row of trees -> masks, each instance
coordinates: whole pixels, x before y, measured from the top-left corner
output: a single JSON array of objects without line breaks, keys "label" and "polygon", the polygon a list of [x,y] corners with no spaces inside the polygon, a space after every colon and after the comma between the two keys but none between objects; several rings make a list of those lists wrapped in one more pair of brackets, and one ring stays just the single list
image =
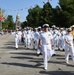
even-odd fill
[{"label": "row of trees", "polygon": [[[45,23],[48,23],[51,27],[54,23],[56,26],[63,27],[69,27],[74,24],[74,0],[59,0],[59,6],[57,6],[54,8],[52,8],[51,4],[49,2],[45,3],[44,4],[42,9],[39,5],[37,5],[33,8],[30,8],[28,11],[28,15],[26,17],[26,21],[25,21],[21,23],[23,29],[25,26],[38,27],[36,26],[41,26]],[[5,23],[4,21],[2,26],[4,26],[1,28],[6,29],[15,29],[15,24],[13,20],[13,16],[12,15],[8,15],[7,20],[6,18]]]},{"label": "row of trees", "polygon": [[22,25],[27,24],[30,26],[34,27],[44,25],[42,24],[47,23],[51,26],[54,24],[61,27],[70,27],[73,23],[74,25],[74,0],[59,0],[59,6],[57,6],[54,8],[52,8],[51,4],[49,2],[45,3],[44,2],[43,8],[42,8],[37,5],[36,7],[32,8],[31,7],[28,11],[28,14],[26,18],[28,20],[22,23],[25,23]]}]

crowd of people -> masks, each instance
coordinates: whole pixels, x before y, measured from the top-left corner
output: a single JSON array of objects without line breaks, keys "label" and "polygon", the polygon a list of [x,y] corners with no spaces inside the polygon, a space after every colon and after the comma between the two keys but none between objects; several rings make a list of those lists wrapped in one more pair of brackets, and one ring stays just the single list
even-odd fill
[{"label": "crowd of people", "polygon": [[41,55],[42,53],[43,57],[44,65],[44,69],[47,70],[48,62],[52,56],[56,55],[57,53],[56,54],[56,49],[60,50],[65,52],[65,58],[66,64],[69,64],[69,54],[71,54],[73,62],[74,60],[74,49],[73,51],[74,47],[74,25],[72,26],[70,27],[72,28],[60,28],[55,26],[57,25],[54,25],[50,28],[49,24],[43,24],[42,28],[41,26],[40,26],[36,28],[32,29],[34,28],[28,27],[24,28],[24,30],[16,29],[14,33],[11,34],[14,34],[15,46],[16,50],[18,49],[20,44],[24,43],[25,48],[29,49],[32,48],[36,50],[37,52],[37,56]]}]

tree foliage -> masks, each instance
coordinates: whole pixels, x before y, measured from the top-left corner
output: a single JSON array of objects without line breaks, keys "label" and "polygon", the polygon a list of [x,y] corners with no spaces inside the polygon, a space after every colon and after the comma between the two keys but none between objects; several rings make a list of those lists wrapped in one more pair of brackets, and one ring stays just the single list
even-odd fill
[{"label": "tree foliage", "polygon": [[23,29],[28,26],[28,25],[27,21],[25,21],[21,23],[21,25],[22,29]]},{"label": "tree foliage", "polygon": [[63,13],[63,17],[64,15],[63,19],[66,19],[64,20],[65,22],[65,24],[63,21],[63,25],[64,23],[67,28],[68,27],[73,24],[74,24],[74,0],[59,0],[59,4]]},{"label": "tree foliage", "polygon": [[2,21],[2,29],[8,29],[8,21],[6,19],[3,23]]},{"label": "tree foliage", "polygon": [[7,29],[11,30],[15,29],[15,24],[13,20],[13,16],[12,15],[8,15],[4,22],[2,23],[2,27],[3,29]]},{"label": "tree foliage", "polygon": [[30,26],[35,27],[39,25],[39,23],[40,19],[39,19],[41,11],[42,11],[42,7],[41,9],[37,4],[36,7],[32,8],[31,10],[31,7],[28,11],[29,14],[28,15],[26,18],[27,18],[28,26]]},{"label": "tree foliage", "polygon": [[48,1],[46,4],[44,4],[41,14],[40,19],[42,24],[47,23],[51,25],[53,24],[53,19],[52,21],[53,17],[53,14],[52,7]]},{"label": "tree foliage", "polygon": [[70,27],[70,25],[74,24],[74,0],[59,0],[59,6],[57,6],[54,8],[52,8],[51,4],[49,3],[50,2],[44,3],[43,8],[41,8],[38,6],[34,8],[32,8],[28,10],[27,21],[30,26],[34,26],[43,25],[45,23],[51,24],[49,25],[52,26],[54,24],[60,27]]},{"label": "tree foliage", "polygon": [[13,16],[12,15],[8,15],[7,19],[8,23],[8,29],[14,29],[15,27],[14,21],[13,20]]}]

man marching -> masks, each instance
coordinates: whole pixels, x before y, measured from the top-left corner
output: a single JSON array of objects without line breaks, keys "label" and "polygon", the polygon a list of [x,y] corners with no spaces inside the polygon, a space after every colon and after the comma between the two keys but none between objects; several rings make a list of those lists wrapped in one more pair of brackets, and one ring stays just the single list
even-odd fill
[{"label": "man marching", "polygon": [[48,24],[44,24],[43,27],[43,31],[40,35],[38,47],[41,48],[42,48],[43,59],[44,63],[44,69],[47,70],[47,63],[50,59],[52,55],[52,51],[51,53],[52,49],[53,45],[54,47],[53,43],[52,38],[53,40],[52,35],[49,31],[49,25]]},{"label": "man marching", "polygon": [[69,54],[71,54],[73,62],[74,60],[74,52],[73,41],[73,37],[71,33],[71,29],[69,27],[68,32],[68,33],[65,38],[65,44],[66,42],[65,47],[65,55],[66,63],[69,64]]}]

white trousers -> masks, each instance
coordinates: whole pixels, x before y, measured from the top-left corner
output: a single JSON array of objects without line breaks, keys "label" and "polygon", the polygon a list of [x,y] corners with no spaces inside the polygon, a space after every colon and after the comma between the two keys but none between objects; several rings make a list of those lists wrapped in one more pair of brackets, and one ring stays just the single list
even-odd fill
[{"label": "white trousers", "polygon": [[48,63],[47,63],[50,59],[52,55],[52,54],[51,50],[52,52],[51,47],[50,45],[42,45],[42,51],[44,64],[44,68],[47,69]]},{"label": "white trousers", "polygon": [[30,48],[31,44],[31,40],[29,39],[25,39],[26,47],[26,48]]},{"label": "white trousers", "polygon": [[57,40],[53,40],[54,42],[54,49],[52,50],[52,54],[56,54],[56,52]]},{"label": "white trousers", "polygon": [[21,44],[21,37],[19,37],[19,44]]},{"label": "white trousers", "polygon": [[35,49],[38,49],[38,40],[35,40]]},{"label": "white trousers", "polygon": [[73,62],[74,60],[74,48],[70,46],[65,50],[65,58],[67,62],[69,59],[69,54],[71,54]]},{"label": "white trousers", "polygon": [[18,38],[15,38],[15,48],[18,48],[18,42],[19,42]]}]

